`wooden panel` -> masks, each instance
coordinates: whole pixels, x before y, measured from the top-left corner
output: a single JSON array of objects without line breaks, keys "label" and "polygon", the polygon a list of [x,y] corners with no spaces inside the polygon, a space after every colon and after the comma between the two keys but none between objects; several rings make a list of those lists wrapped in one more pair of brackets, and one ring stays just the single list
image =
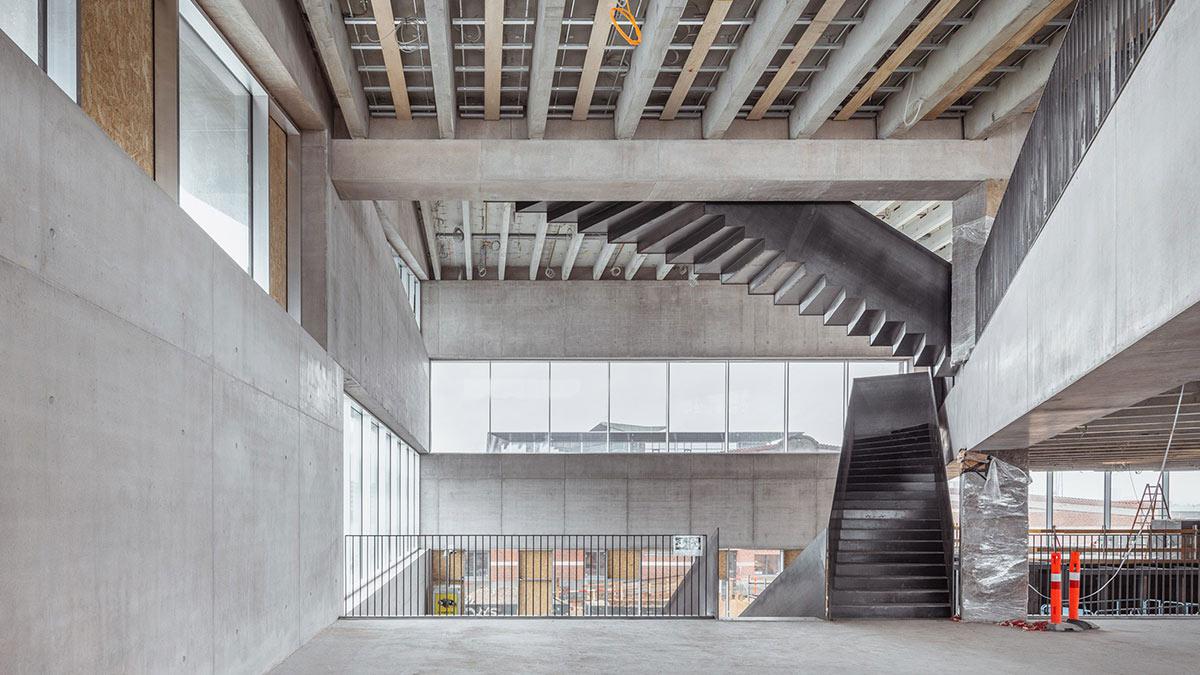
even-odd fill
[{"label": "wooden panel", "polygon": [[485,120],[500,120],[501,80],[502,58],[504,6],[503,0],[485,0],[484,7],[485,20],[484,53],[484,94]]},{"label": "wooden panel", "polygon": [[594,17],[573,111],[572,119],[578,121],[586,120],[609,36],[613,29],[610,13],[617,0],[599,0]]},{"label": "wooden panel", "polygon": [[540,550],[521,550],[519,554],[519,577],[522,581],[527,580],[551,580],[551,552]]},{"label": "wooden panel", "polygon": [[522,616],[544,616],[552,614],[553,605],[552,600],[552,581],[535,581],[521,580],[519,583],[518,614]]},{"label": "wooden panel", "polygon": [[270,295],[286,310],[288,306],[287,292],[288,272],[287,256],[288,250],[287,225],[288,220],[287,139],[286,132],[272,119],[269,125],[269,166],[268,170],[269,186],[269,283]]},{"label": "wooden panel", "polygon": [[636,549],[610,549],[607,556],[608,568],[608,577],[612,579],[634,580],[639,578],[640,572],[641,551]]},{"label": "wooden panel", "polygon": [[431,555],[432,573],[434,581],[441,582],[461,582],[463,578],[463,562],[462,551],[451,551],[433,550]]},{"label": "wooden panel", "polygon": [[733,0],[714,0],[710,7],[703,23],[693,42],[691,49],[660,116],[661,120],[674,120],[704,61],[731,5]]},{"label": "wooden panel", "polygon": [[825,1],[795,44],[793,49],[770,82],[748,115],[748,120],[760,120],[788,83],[837,14],[846,0],[825,0]]},{"label": "wooden panel", "polygon": [[154,177],[154,29],[152,0],[79,0],[79,91],[81,108],[149,175]]},{"label": "wooden panel", "polygon": [[396,29],[393,9],[390,0],[371,0],[372,7],[388,81],[394,105],[394,115],[399,120],[412,120],[411,110],[404,71],[396,34]]},{"label": "wooden panel", "polygon": [[718,572],[720,580],[728,580],[728,569],[729,551],[725,550],[720,550],[718,553]]},{"label": "wooden panel", "polygon": [[802,553],[803,549],[785,549],[783,552],[783,565],[784,569],[790,566]]}]

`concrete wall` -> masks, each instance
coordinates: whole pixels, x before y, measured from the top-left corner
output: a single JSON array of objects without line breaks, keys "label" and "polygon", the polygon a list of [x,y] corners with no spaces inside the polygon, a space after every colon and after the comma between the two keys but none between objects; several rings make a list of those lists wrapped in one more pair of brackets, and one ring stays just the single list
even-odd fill
[{"label": "concrete wall", "polygon": [[341,368],[6,38],[0,36],[0,216],[0,567],[0,662],[6,672],[260,672],[276,663],[338,616],[341,590]]},{"label": "concrete wall", "polygon": [[770,296],[749,296],[745,286],[703,282],[694,286],[686,281],[503,281],[444,281],[424,284],[423,328],[431,358],[653,358],[853,357],[891,357],[890,347],[870,347],[866,337],[847,337],[844,328],[823,326],[820,317],[798,315],[795,306],[775,306]]},{"label": "concrete wall", "polygon": [[748,455],[660,454],[651,455],[559,454],[517,455],[481,454],[437,454],[421,457],[421,529],[424,534],[656,534],[709,533],[720,527],[721,547],[802,548],[827,525],[836,477],[838,454],[794,454]]},{"label": "concrete wall", "polygon": [[383,218],[373,202],[342,201],[328,179],[328,135],[322,131],[303,134],[303,209],[302,262],[304,273],[302,293],[304,326],[344,368],[348,391],[383,422],[422,452],[429,443],[429,360],[421,332],[412,313],[393,258],[394,250],[388,242]]},{"label": "concrete wall", "polygon": [[1193,196],[1200,191],[1195,151],[1200,145],[1200,127],[1190,112],[1200,99],[1193,90],[1178,86],[1200,68],[1200,43],[1193,38],[1200,25],[1200,4],[1176,2],[1142,58],[1061,199],[955,381],[946,405],[955,448],[1022,448],[1200,377],[1200,275],[1196,270],[1200,246]]}]

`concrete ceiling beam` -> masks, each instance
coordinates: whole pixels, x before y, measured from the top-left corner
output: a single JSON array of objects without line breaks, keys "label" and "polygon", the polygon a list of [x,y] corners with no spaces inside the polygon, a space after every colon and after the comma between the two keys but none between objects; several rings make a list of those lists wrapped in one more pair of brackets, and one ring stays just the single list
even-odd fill
[{"label": "concrete ceiling beam", "polygon": [[719,80],[716,91],[709,99],[702,116],[703,137],[707,139],[721,138],[729,128],[761,77],[808,4],[807,0],[765,0],[759,4],[754,18],[754,22],[746,31],[725,72]]},{"label": "concrete ceiling beam", "polygon": [[841,48],[829,58],[824,71],[815,75],[807,91],[798,100],[789,117],[789,133],[792,138],[807,138],[815,134],[859,83],[864,75],[876,64],[920,13],[923,5],[907,0],[875,0],[868,5],[862,23],[852,29]]},{"label": "concrete ceiling beam", "polygon": [[307,15],[311,34],[334,96],[337,101],[350,136],[354,138],[365,138],[369,131],[369,110],[360,76],[341,14],[336,5],[328,0],[301,0],[301,4]]},{"label": "concrete ceiling beam", "polygon": [[456,137],[457,109],[454,74],[453,45],[450,30],[450,18],[447,3],[434,2],[426,5],[426,24],[425,29],[429,47],[429,58],[439,133],[440,137],[449,139]]},{"label": "concrete ceiling beam", "polygon": [[927,115],[1020,31],[1056,0],[985,0],[976,10],[971,22],[959,29],[949,40],[945,48],[930,55],[922,71],[909,77],[902,91],[890,96],[877,121],[877,136],[883,140],[908,131]]},{"label": "concrete ceiling beam", "polygon": [[982,95],[975,101],[972,108],[965,117],[963,125],[965,137],[969,139],[985,138],[1016,118],[1036,107],[1040,99],[1065,35],[1067,31],[1060,31],[1050,42],[1047,49],[1031,54],[1022,63],[1020,72],[1006,75],[996,90]]},{"label": "concrete ceiling beam", "polygon": [[642,42],[634,52],[629,70],[624,79],[614,115],[615,136],[619,139],[632,139],[672,41],[688,0],[658,0],[650,4],[642,26]]},{"label": "concrete ceiling beam", "polygon": [[533,50],[531,57],[527,112],[528,136],[532,139],[540,139],[544,137],[556,61],[565,8],[565,0],[542,0],[538,4]]}]

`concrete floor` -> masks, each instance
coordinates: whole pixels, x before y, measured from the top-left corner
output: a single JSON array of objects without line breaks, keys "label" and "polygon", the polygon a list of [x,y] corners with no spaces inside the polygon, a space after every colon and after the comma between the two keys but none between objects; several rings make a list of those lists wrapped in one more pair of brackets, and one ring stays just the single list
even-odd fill
[{"label": "concrete floor", "polygon": [[816,620],[775,621],[462,619],[341,620],[317,636],[277,667],[275,673],[341,673],[490,672],[551,673],[574,672],[803,672],[924,673],[947,671],[1002,673],[1196,673],[1195,641],[1200,625],[1196,620],[1112,620],[1101,623],[1102,630],[1088,633],[1032,633],[993,625],[954,623],[948,620],[823,622]]}]

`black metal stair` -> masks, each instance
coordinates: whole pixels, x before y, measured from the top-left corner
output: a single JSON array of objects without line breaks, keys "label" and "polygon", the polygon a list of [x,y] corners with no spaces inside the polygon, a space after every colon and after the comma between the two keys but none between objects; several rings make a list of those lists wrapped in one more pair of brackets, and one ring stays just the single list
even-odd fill
[{"label": "black metal stair", "polygon": [[826,618],[944,618],[952,614],[951,595],[953,531],[945,472],[945,458],[930,375],[914,374],[856,379],[852,389],[829,525],[786,570],[743,612],[743,616],[816,616]]},{"label": "black metal stair", "polygon": [[945,481],[940,442],[936,429],[926,423],[881,434],[851,438],[851,445],[843,451],[843,464],[831,516],[829,617],[834,618],[873,617],[877,616],[920,618],[951,616],[947,540],[942,518],[944,494],[936,488]]},{"label": "black metal stair", "polygon": [[712,275],[727,284],[747,285],[750,294],[771,296],[776,305],[796,306],[798,314],[820,316],[826,325],[844,327],[849,336],[867,337],[871,345],[892,347],[893,355],[912,358],[915,365],[931,367],[936,374],[949,374],[949,264],[879,219],[850,203],[550,202],[517,202],[518,211],[546,213],[550,223],[575,223],[580,234],[604,235],[610,243],[634,244],[640,254],[663,255],[668,264],[691,265],[695,274]]}]

